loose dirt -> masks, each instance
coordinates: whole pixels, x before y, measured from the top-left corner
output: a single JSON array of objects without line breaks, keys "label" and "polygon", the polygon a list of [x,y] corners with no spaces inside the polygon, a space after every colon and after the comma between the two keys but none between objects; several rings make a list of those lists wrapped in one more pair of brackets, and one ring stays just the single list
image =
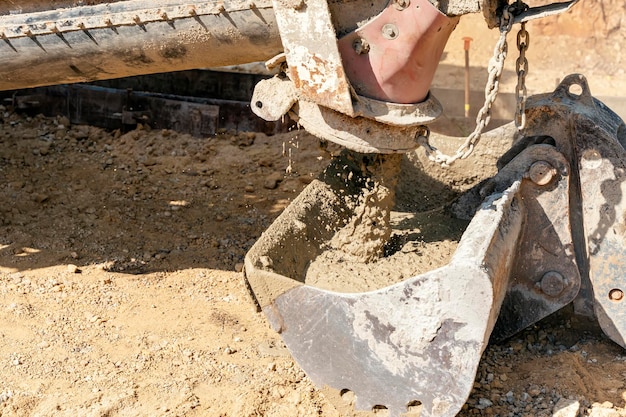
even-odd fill
[{"label": "loose dirt", "polygon": [[[317,140],[301,131],[273,136],[244,132],[227,132],[211,138],[196,138],[170,131],[151,131],[145,128],[121,134],[86,126],[70,126],[65,119],[28,118],[2,109],[0,140],[0,416],[339,416],[300,369],[248,297],[240,271],[245,253],[279,213],[328,164],[329,152],[319,149]],[[460,416],[550,416],[574,407],[578,412],[560,415],[626,416],[626,351],[604,338],[593,324],[560,314],[486,351],[471,395]],[[554,47],[534,52],[532,90],[551,91],[555,79],[569,74],[572,64],[589,77],[594,94],[598,85],[615,96],[624,78],[622,54],[612,46],[624,40],[624,25],[609,36],[588,34],[587,38],[563,37],[539,41]],[[432,182],[422,189],[400,184],[423,198],[423,213],[410,219],[407,233],[420,235],[408,248],[399,237],[397,248],[419,254],[419,262],[430,263],[434,253],[443,253],[439,241],[454,240],[437,210],[461,188],[472,185],[489,171],[456,172],[454,167],[448,183]],[[435,83],[462,88],[462,55],[453,44],[444,59],[444,71]],[[482,34],[481,20],[468,20],[457,36]],[[398,213],[391,223],[407,221]],[[467,160],[465,169],[482,165]],[[478,79],[473,85],[480,91],[484,80]],[[462,121],[452,126],[463,132]],[[432,232],[432,224],[444,225]],[[422,159],[426,172],[432,168]]]},{"label": "loose dirt", "polygon": [[[321,242],[322,252],[310,262],[306,270],[305,283],[328,290],[342,292],[358,292],[371,291],[388,286],[447,264],[456,248],[467,222],[458,220],[445,213],[446,203],[438,196],[439,207],[424,211],[422,195],[415,190],[429,187],[437,180],[428,176],[411,176],[411,170],[416,171],[415,164],[420,160],[402,155],[387,155],[384,159],[367,157],[358,159],[355,172],[350,170],[351,186],[345,197],[346,223],[326,242]],[[448,190],[454,195],[456,191]]]},{"label": "loose dirt", "polygon": [[[393,211],[390,224],[392,233],[382,256],[367,263],[356,261],[339,250],[333,249],[326,250],[311,263],[306,272],[305,283],[321,288],[341,292],[362,292],[374,290],[388,286],[448,264],[457,246],[467,222],[461,221],[439,212],[425,213],[406,213]],[[427,235],[433,229],[432,225],[437,225],[437,236]]]},{"label": "loose dirt", "polygon": [[[260,134],[244,133],[199,139],[169,131],[136,130],[122,135],[86,126],[67,126],[67,120],[29,119],[7,114],[0,130],[0,166],[3,201],[0,211],[0,359],[3,368],[0,389],[0,415],[36,416],[117,415],[316,415],[328,408],[255,309],[237,272],[247,249],[276,216],[326,162],[328,155],[318,149],[316,140],[301,132],[270,138]],[[291,160],[282,153],[283,145],[298,148]],[[284,173],[290,163],[294,168],[290,175]]]}]

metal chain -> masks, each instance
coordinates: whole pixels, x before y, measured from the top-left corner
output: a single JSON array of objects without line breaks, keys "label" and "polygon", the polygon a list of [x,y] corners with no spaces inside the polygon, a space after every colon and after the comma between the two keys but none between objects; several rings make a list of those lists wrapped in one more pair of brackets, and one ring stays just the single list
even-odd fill
[{"label": "metal chain", "polygon": [[494,49],[494,54],[489,63],[488,68],[488,80],[485,89],[485,101],[483,106],[479,111],[476,120],[476,125],[475,129],[458,149],[454,155],[450,156],[444,154],[429,143],[428,136],[422,136],[424,131],[418,132],[417,139],[418,143],[423,146],[429,159],[443,166],[449,166],[457,160],[466,158],[472,153],[475,146],[478,142],[484,129],[490,121],[491,117],[491,108],[496,98],[499,89],[500,79],[504,67],[504,63],[508,50],[508,46],[506,38],[512,27],[513,23],[513,17],[509,12],[508,8],[504,8],[500,24],[500,35]]},{"label": "metal chain", "polygon": [[519,56],[516,61],[516,70],[518,78],[515,93],[517,106],[516,109],[515,123],[518,130],[522,130],[525,126],[526,122],[525,108],[526,104],[527,91],[525,83],[528,70],[528,61],[526,58],[525,53],[528,48],[530,40],[529,34],[526,30],[524,21],[521,25],[520,30],[517,35],[517,45],[519,52]]}]

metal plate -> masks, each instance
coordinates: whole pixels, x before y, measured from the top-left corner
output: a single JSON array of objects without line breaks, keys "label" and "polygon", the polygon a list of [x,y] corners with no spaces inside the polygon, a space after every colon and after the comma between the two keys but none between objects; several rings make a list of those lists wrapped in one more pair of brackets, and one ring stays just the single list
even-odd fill
[{"label": "metal plate", "polygon": [[[511,182],[510,177],[526,176],[520,193],[526,209],[522,237],[518,245],[515,265],[512,270],[506,297],[497,323],[492,335],[492,340],[502,340],[517,333],[570,303],[578,295],[581,280],[576,261],[570,225],[569,206],[570,170],[569,165],[563,155],[550,145],[535,145],[527,148],[505,166],[493,180],[496,185],[501,180],[505,185]],[[544,164],[554,170],[553,177],[548,183],[542,185],[534,183],[529,177],[529,173],[538,164]]]},{"label": "metal plate", "polygon": [[337,44],[337,40],[330,13],[326,0],[273,0],[273,4],[277,22],[289,67],[289,75],[295,86],[299,99],[319,104],[348,115],[353,115],[352,102],[349,83],[344,72],[341,58]]},{"label": "metal plate", "polygon": [[[383,101],[408,104],[421,102],[426,99],[428,92],[442,53],[449,36],[455,28],[459,18],[451,18],[442,13],[427,0],[411,0],[406,8],[398,7],[399,2],[390,2],[388,7],[380,14],[355,31],[340,39],[339,46],[344,62],[346,73],[357,94]],[[369,44],[369,50],[366,54],[355,51],[355,41]]]}]

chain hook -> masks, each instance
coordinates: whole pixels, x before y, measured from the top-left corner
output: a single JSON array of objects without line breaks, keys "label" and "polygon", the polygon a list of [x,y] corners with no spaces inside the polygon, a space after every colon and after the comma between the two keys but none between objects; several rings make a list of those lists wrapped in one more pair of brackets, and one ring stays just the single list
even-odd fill
[{"label": "chain hook", "polygon": [[508,46],[506,38],[512,28],[514,20],[514,16],[509,9],[509,7],[504,7],[500,19],[500,35],[498,40],[494,49],[494,54],[490,60],[488,66],[488,79],[485,88],[485,101],[482,107],[478,112],[476,119],[476,126],[473,132],[467,137],[465,141],[457,150],[455,154],[451,156],[444,154],[429,143],[428,135],[422,135],[418,133],[417,138],[418,143],[424,148],[429,159],[443,166],[449,166],[457,160],[466,158],[470,156],[479,140],[485,127],[489,124],[491,117],[491,110],[497,96],[505,61],[508,51]]},{"label": "chain hook", "polygon": [[513,9],[510,5],[502,9],[502,13],[500,17],[499,29],[501,33],[504,32],[508,34],[512,28],[514,17],[515,16],[511,13]]},{"label": "chain hook", "polygon": [[516,61],[517,84],[515,92],[517,105],[516,110],[515,123],[518,129],[521,130],[525,127],[526,121],[525,108],[527,95],[526,80],[526,76],[528,73],[528,61],[525,54],[530,42],[530,37],[525,27],[526,23],[521,23],[520,29],[517,35],[517,45],[519,52],[519,56]]},{"label": "chain hook", "polygon": [[[494,50],[494,54],[488,64],[488,79],[485,89],[485,101],[476,118],[476,126],[474,130],[452,156],[445,155],[429,143],[429,132],[425,133],[421,131],[417,133],[416,140],[424,149],[430,160],[445,167],[450,165],[459,159],[464,159],[470,156],[479,141],[484,129],[490,122],[492,106],[497,96],[500,82],[500,77],[503,71],[505,59],[508,51],[507,36],[511,30],[516,16],[528,10],[529,6],[520,0],[516,0],[516,2],[501,9],[501,15],[499,21],[500,36]],[[522,130],[526,123],[525,110],[527,91],[525,83],[528,70],[528,63],[525,54],[529,44],[530,37],[525,28],[525,23],[521,23],[521,27],[517,37],[517,45],[520,55],[516,62],[516,70],[518,78],[516,89],[516,106],[515,123],[518,130]]]},{"label": "chain hook", "polygon": [[[527,94],[526,81],[526,77],[528,73],[528,61],[525,55],[530,42],[530,38],[525,22],[521,22],[520,29],[517,34],[517,47],[519,52],[519,56],[516,61],[516,65],[517,83],[515,88],[516,106],[516,113],[514,118],[515,124],[518,130],[522,130],[525,126],[526,122],[525,110]],[[530,7],[521,0],[517,0],[505,9],[505,14],[508,14],[511,21],[517,16],[527,11]]]}]

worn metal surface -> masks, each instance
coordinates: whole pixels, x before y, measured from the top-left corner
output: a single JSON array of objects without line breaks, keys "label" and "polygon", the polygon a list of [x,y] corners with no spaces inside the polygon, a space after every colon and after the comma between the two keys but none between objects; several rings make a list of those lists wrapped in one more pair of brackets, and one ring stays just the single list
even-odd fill
[{"label": "worn metal surface", "polygon": [[[359,95],[389,102],[408,104],[422,102],[426,97],[442,53],[449,36],[456,26],[459,18],[450,18],[443,14],[427,0],[413,0],[406,6],[399,6],[399,2],[392,1],[382,13],[353,32],[339,39],[339,48],[344,64],[346,73],[351,84]],[[362,45],[368,45],[365,51]]]},{"label": "worn metal surface", "polygon": [[[355,410],[371,410],[376,406],[386,406],[393,417],[406,412],[409,405],[421,403],[421,416],[454,416],[460,410],[472,388],[476,369],[493,327],[504,295],[525,210],[518,196],[519,182],[512,184],[510,188],[489,198],[469,226],[450,265],[370,293],[340,294],[302,285],[301,280],[309,262],[319,254],[323,246],[343,224],[342,219],[348,215],[344,201],[353,197],[351,183],[361,181],[355,176],[347,183],[335,175],[329,175],[313,182],[283,213],[248,253],[244,264],[247,281],[259,304],[298,362],[317,386],[337,393],[351,391],[355,397]],[[337,160],[338,171],[348,167]]]},{"label": "worn metal surface", "polygon": [[273,0],[276,18],[289,67],[288,73],[295,86],[299,100],[308,101],[322,105],[348,115],[352,115],[353,111],[350,85],[346,76],[337,44],[337,37],[328,5],[326,0]]},{"label": "worn metal surface", "polygon": [[270,0],[260,0],[253,3],[246,0],[207,1],[192,4],[181,0],[167,0],[156,2],[148,2],[141,0],[129,0],[120,2],[56,9],[51,5],[44,11],[23,12],[18,9],[15,13],[0,16],[0,91],[54,84],[80,82],[187,69],[203,68],[265,60],[281,52],[282,48]]},{"label": "worn metal surface", "polygon": [[[503,338],[524,328],[532,317],[540,318],[550,312],[542,307],[549,301],[553,308],[565,303],[575,294],[574,307],[578,313],[597,317],[604,332],[617,343],[625,347],[626,319],[622,295],[626,287],[626,265],[623,260],[626,254],[624,235],[626,228],[626,205],[624,201],[626,170],[626,127],[621,119],[603,104],[592,97],[585,79],[582,75],[574,74],[565,78],[554,92],[530,98],[527,105],[527,127],[522,132],[524,136],[503,159],[503,171],[516,160],[511,157],[527,147],[553,147],[564,155],[570,164],[569,186],[560,192],[567,194],[568,202],[561,199],[549,201],[538,195],[525,197],[531,214],[534,204],[538,203],[546,215],[528,223],[527,230],[536,232],[525,234],[520,247],[520,257],[515,270],[523,272],[538,253],[545,252],[545,259],[554,260],[552,268],[536,269],[534,273],[524,272],[526,282],[515,291],[517,278],[513,278],[494,337]],[[579,275],[580,289],[571,286]],[[569,227],[571,231],[571,240],[563,232]],[[545,233],[553,231],[558,232],[552,238]],[[574,264],[578,266],[578,275],[573,270]]]},{"label": "worn metal surface", "polygon": [[281,120],[287,113],[305,129],[318,137],[338,144],[356,152],[367,153],[397,153],[409,151],[419,146],[415,135],[423,129],[422,125],[433,122],[442,112],[441,104],[430,94],[423,102],[415,104],[395,104],[359,97],[355,104],[353,117],[341,113],[305,100],[298,102],[295,87],[289,79],[278,76],[271,79],[259,82],[255,88],[251,103],[252,112],[269,121]]},{"label": "worn metal surface", "polygon": [[360,96],[354,105],[356,115],[375,120],[388,125],[401,127],[406,126],[415,126],[428,124],[434,122],[443,112],[443,108],[441,104],[433,94],[429,93],[425,99],[419,103],[411,104],[404,104],[385,102]]},{"label": "worn metal surface", "polygon": [[336,398],[351,392],[355,395],[354,408],[367,411],[385,405],[393,416],[402,414],[410,404],[421,404],[421,416],[455,416],[469,393],[479,358],[489,337],[502,340],[579,298],[593,306],[603,331],[623,347],[626,324],[622,303],[626,302],[626,270],[624,238],[626,231],[626,150],[626,125],[611,111],[591,96],[583,76],[568,76],[553,93],[529,98],[527,109],[527,124],[517,144],[502,158],[499,173],[475,192],[486,198],[474,216],[449,265],[369,293],[339,294],[304,285],[301,280],[310,261],[315,258],[349,213],[344,199],[349,198],[352,180],[331,185],[332,175],[312,183],[270,228],[245,257],[246,276],[251,289],[270,322],[312,380]]},{"label": "worn metal surface", "polygon": [[310,133],[318,137],[331,141],[354,151],[364,153],[404,153],[419,147],[416,136],[421,129],[419,126],[396,126],[384,124],[370,118],[362,117],[351,117],[318,105],[302,100],[290,115],[295,120]]},{"label": "worn metal surface", "polygon": [[[111,1],[97,0],[86,2],[74,0],[26,0],[15,2],[0,2],[0,89],[6,90],[64,83],[80,82],[172,71],[212,67],[268,60],[283,50],[272,5],[269,0],[234,0],[191,2],[180,0],[162,0],[151,2],[140,0]],[[334,30],[341,36],[357,29],[359,23],[378,15],[387,5],[387,1],[332,0],[329,5],[335,26]],[[494,15],[502,0],[450,0],[439,4],[440,11],[452,16],[483,11],[489,16]],[[306,43],[315,44],[314,32],[297,27]]]},{"label": "worn metal surface", "polygon": [[532,20],[557,15],[568,11],[580,0],[570,0],[568,1],[551,3],[544,5],[534,7],[530,7],[514,17],[514,23],[520,23]]},{"label": "worn metal surface", "polygon": [[524,185],[521,189],[520,194],[526,208],[522,236],[518,244],[515,263],[512,270],[506,297],[503,303],[499,319],[492,334],[493,340],[502,340],[513,335],[565,306],[575,298],[580,288],[580,277],[576,261],[570,226],[569,209],[570,167],[563,155],[550,145],[541,144],[528,147],[499,171],[497,176],[491,180],[490,186],[496,191],[510,184],[512,179],[524,177]]},{"label": "worn metal surface", "polygon": [[[566,156],[572,167],[570,193],[569,199],[570,205],[569,213],[576,259],[581,277],[581,287],[578,295],[574,302],[575,311],[580,314],[595,316],[595,303],[592,279],[590,275],[590,257],[588,253],[589,237],[589,214],[585,206],[595,199],[602,199],[602,193],[588,194],[585,200],[582,192],[587,192],[581,183],[581,154],[588,145],[580,139],[578,129],[581,124],[586,126],[587,132],[583,137],[590,143],[602,142],[609,143],[618,141],[621,121],[611,110],[591,96],[586,81],[582,75],[573,74],[566,77],[553,93],[529,97],[526,107],[527,126],[525,130],[526,136],[540,140],[547,137],[561,153]],[[588,185],[589,189],[596,189]]]},{"label": "worn metal surface", "polygon": [[572,94],[567,84],[562,84],[555,94],[562,102],[578,109],[572,129],[576,144],[579,167],[584,225],[589,261],[589,274],[593,289],[593,306],[599,323],[605,334],[622,347],[626,347],[626,311],[623,294],[626,289],[626,197],[626,126],[621,119],[601,103],[593,99],[585,80],[570,80],[572,85],[579,85],[583,91],[579,94]]},{"label": "worn metal surface", "polygon": [[309,132],[322,139],[336,143],[356,152],[367,153],[396,153],[410,151],[418,146],[415,136],[418,131],[423,130],[423,125],[434,122],[442,113],[442,106],[436,98],[430,94],[422,102],[414,104],[401,104],[384,102],[359,96],[355,98],[352,117],[305,100],[298,101],[298,93],[292,80],[280,75],[273,78],[259,82],[255,88],[251,103],[252,111],[261,118],[270,121],[282,120],[287,113]]}]

